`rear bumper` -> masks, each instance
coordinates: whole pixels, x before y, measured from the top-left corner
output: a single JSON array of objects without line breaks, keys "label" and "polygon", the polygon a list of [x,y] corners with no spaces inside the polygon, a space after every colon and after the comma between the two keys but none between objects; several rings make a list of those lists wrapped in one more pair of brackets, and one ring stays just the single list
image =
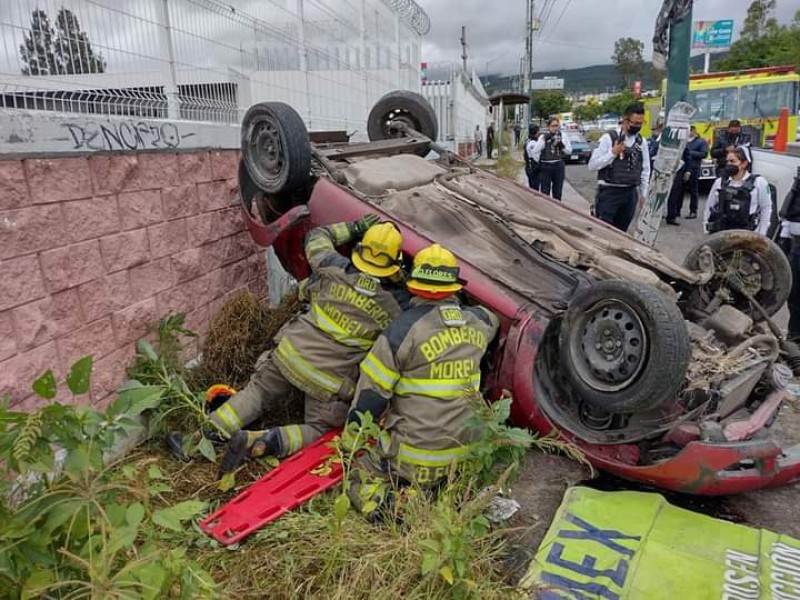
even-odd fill
[{"label": "rear bumper", "polygon": [[758,489],[785,485],[800,480],[800,443],[783,450],[773,440],[758,440],[749,442],[717,443],[691,442],[674,457],[649,466],[634,466],[625,464],[614,458],[619,450],[612,446],[582,447],[590,460],[595,466],[618,476],[673,491],[701,495],[724,495],[742,493]]}]

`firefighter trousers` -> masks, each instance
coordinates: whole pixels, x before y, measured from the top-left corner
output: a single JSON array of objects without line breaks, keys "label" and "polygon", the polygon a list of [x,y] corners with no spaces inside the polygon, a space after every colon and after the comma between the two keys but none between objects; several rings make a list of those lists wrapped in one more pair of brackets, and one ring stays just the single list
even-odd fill
[{"label": "firefighter trousers", "polygon": [[[272,358],[272,351],[267,351],[257,361],[255,370],[247,386],[210,415],[212,420],[230,433],[243,428],[264,416],[276,412],[281,402],[286,402],[296,388],[286,379]],[[349,403],[335,400],[323,401],[306,394],[304,394],[304,424],[282,426],[278,428],[281,444],[281,458],[296,452],[332,429],[343,427],[349,408]]]}]

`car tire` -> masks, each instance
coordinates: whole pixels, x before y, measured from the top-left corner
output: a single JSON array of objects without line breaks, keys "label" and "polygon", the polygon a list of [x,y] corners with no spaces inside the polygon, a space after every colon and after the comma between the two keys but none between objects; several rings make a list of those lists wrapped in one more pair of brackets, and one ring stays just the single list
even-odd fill
[{"label": "car tire", "polygon": [[300,115],[290,105],[280,102],[265,102],[252,105],[246,113],[242,122],[241,133],[242,158],[253,183],[266,193],[275,195],[288,194],[307,185],[311,167],[311,147],[308,132]]},{"label": "car tire", "polygon": [[690,357],[690,342],[686,323],[677,305],[661,292],[650,286],[641,283],[621,280],[609,280],[599,282],[578,292],[572,300],[561,322],[559,334],[559,351],[560,365],[573,392],[583,400],[609,413],[635,413],[655,409],[676,396],[683,386]]},{"label": "car tire", "polygon": [[[367,124],[367,130],[370,141],[384,140],[402,137],[402,133],[390,127],[390,122],[398,119],[434,142],[438,139],[438,121],[435,113],[429,102],[421,95],[410,91],[398,90],[388,93],[378,100],[369,113]],[[422,157],[430,151],[425,147],[414,151]]]},{"label": "car tire", "polygon": [[[730,275],[724,275],[733,261],[737,262],[735,268],[750,292],[770,316],[776,313],[786,302],[792,287],[792,278],[791,267],[786,256],[779,246],[766,237],[754,232],[745,230],[731,230],[718,232],[707,237],[705,241],[690,250],[683,262],[683,266],[691,270],[698,270],[702,247],[708,245],[715,256],[715,276],[705,285],[693,287],[686,295],[684,302],[687,308],[704,310],[711,301],[719,288]],[[760,314],[752,307],[747,299],[733,292],[734,299],[733,306],[756,320],[761,320]]]}]

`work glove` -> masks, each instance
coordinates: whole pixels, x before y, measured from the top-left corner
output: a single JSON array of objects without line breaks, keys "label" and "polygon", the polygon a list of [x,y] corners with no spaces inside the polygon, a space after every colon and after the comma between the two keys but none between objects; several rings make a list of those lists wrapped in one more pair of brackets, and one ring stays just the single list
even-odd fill
[{"label": "work glove", "polygon": [[223,384],[215,384],[206,390],[205,397],[206,402],[205,409],[207,413],[211,413],[215,411],[237,393],[234,388]]},{"label": "work glove", "polygon": [[282,452],[280,437],[277,428],[260,431],[239,430],[230,439],[227,450],[220,463],[218,477],[222,478],[225,474],[235,471],[247,458],[260,458],[264,456],[280,456]]},{"label": "work glove", "polygon": [[376,214],[372,213],[368,213],[361,218],[351,223],[351,229],[354,235],[358,237],[362,237],[370,227],[380,221],[380,217]]}]

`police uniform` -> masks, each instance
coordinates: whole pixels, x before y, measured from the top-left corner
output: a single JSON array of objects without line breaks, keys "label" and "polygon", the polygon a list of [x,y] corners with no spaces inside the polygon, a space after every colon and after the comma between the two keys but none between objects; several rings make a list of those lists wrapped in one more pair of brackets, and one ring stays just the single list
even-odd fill
[{"label": "police uniform", "polygon": [[650,168],[649,150],[640,134],[626,135],[624,139],[625,149],[619,156],[613,155],[613,146],[621,136],[621,129],[602,136],[597,147],[593,152],[589,162],[588,169],[598,172],[598,188],[594,212],[598,218],[623,231],[627,230],[635,214],[639,198],[647,197],[649,188]]},{"label": "police uniform", "polygon": [[756,231],[765,236],[770,226],[772,211],[771,196],[767,180],[756,174],[746,173],[743,179],[737,181],[726,177],[716,179],[710,190],[704,213],[704,230],[709,233],[733,229],[744,229]]},{"label": "police uniform", "polygon": [[[359,477],[352,479],[348,492],[353,503],[359,508],[371,500],[378,504],[385,498],[388,481],[414,482],[424,486],[433,485],[448,475],[451,468],[465,457],[476,434],[469,422],[474,413],[464,392],[480,390],[480,361],[500,325],[497,316],[482,307],[460,307],[454,294],[440,299],[413,298],[410,309],[392,323],[378,339],[360,366],[361,374],[348,421],[359,423],[362,414],[370,413],[376,422],[384,415],[383,430],[375,450],[362,456],[359,465],[372,476],[368,482]],[[408,284],[414,294],[416,268],[420,264],[415,256],[415,266]],[[448,251],[435,244],[421,252],[424,260],[426,250],[443,251],[452,257]]]},{"label": "police uniform", "polygon": [[534,126],[529,126],[528,138],[524,146],[525,170],[528,180],[529,187],[534,190],[539,191],[541,186],[541,166],[539,162],[540,153],[534,151],[536,145],[538,140],[538,128],[534,129]]},{"label": "police uniform", "polygon": [[561,200],[565,175],[564,155],[572,152],[571,144],[567,136],[562,136],[561,132],[554,134],[549,131],[541,135],[530,152],[540,164],[540,191],[549,196],[551,192],[554,199]]},{"label": "police uniform", "polygon": [[406,290],[388,288],[378,276],[364,272],[368,267],[361,257],[371,258],[362,246],[368,246],[378,255],[382,246],[369,237],[375,230],[392,238],[390,261],[384,257],[385,267],[373,266],[371,271],[388,276],[398,271],[401,240],[399,232],[389,223],[373,225],[353,252],[352,262],[337,252],[334,247],[354,241],[354,223],[340,223],[311,230],[304,249],[313,273],[300,291],[310,300],[310,310],[287,323],[274,338],[278,346],[260,356],[248,385],[212,414],[211,420],[230,434],[239,430],[274,408],[274,403],[283,400],[295,388],[305,394],[304,424],[284,426],[263,432],[246,432],[246,438],[232,438],[229,454],[233,453],[224,470],[232,470],[244,456],[233,456],[245,447],[233,448],[240,441],[249,448],[269,432],[270,440],[263,452],[285,457],[312,442],[328,430],[343,426],[358,375],[358,366],[380,333],[407,307],[409,296]]},{"label": "police uniform", "polygon": [[790,240],[791,247],[788,254],[793,279],[792,286],[787,302],[789,313],[788,333],[787,337],[793,341],[800,341],[800,174],[794,180],[792,188],[784,200],[780,211],[781,223],[781,238]]}]

